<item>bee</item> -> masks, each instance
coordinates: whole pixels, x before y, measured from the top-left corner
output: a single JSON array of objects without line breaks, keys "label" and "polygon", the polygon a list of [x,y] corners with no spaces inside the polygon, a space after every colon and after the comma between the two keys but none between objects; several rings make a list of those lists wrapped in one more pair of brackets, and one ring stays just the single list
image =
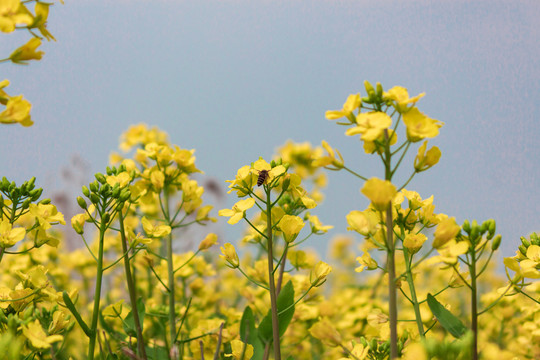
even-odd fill
[{"label": "bee", "polygon": [[257,182],[257,186],[261,186],[268,178],[269,174],[269,171],[267,170],[260,170]]}]

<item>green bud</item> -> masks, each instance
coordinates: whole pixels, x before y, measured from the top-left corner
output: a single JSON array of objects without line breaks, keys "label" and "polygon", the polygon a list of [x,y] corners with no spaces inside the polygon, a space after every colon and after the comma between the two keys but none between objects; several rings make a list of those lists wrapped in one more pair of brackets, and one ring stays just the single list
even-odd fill
[{"label": "green bud", "polygon": [[18,328],[19,326],[19,319],[14,314],[10,314],[8,317],[8,326],[9,328],[14,330]]},{"label": "green bud", "polygon": [[469,240],[474,243],[478,238],[480,235],[479,229],[481,229],[477,226],[474,226],[474,222],[473,220],[473,224],[470,235],[469,236]]},{"label": "green bud", "polygon": [[99,183],[98,185],[97,181],[95,181],[91,183],[90,182],[89,187],[91,192],[96,193],[99,191]]},{"label": "green bud", "polygon": [[102,217],[102,222],[107,223],[110,221],[110,217],[111,217],[109,212],[105,212]]},{"label": "green bud", "polygon": [[24,312],[22,318],[23,319],[25,320],[30,318],[33,314],[34,310],[34,306],[33,305],[29,305],[27,309]]},{"label": "green bud", "polygon": [[372,104],[374,101],[369,97],[362,97],[361,100],[362,103]]},{"label": "green bud", "polygon": [[525,237],[521,236],[520,239],[521,239],[521,243],[526,247],[529,247],[530,245],[530,243]]},{"label": "green bud", "polygon": [[96,180],[100,183],[102,184],[106,184],[106,179],[104,175],[100,173],[96,173],[95,176]]},{"label": "green bud", "polygon": [[96,205],[99,204],[100,198],[96,193],[91,193],[89,199],[90,197],[91,202]]},{"label": "green bud", "polygon": [[376,95],[375,90],[369,81],[365,80],[364,83],[364,87],[365,85],[366,92],[368,96],[371,100],[375,100]]},{"label": "green bud", "polygon": [[376,94],[379,99],[382,99],[383,95],[383,88],[380,82],[377,82],[376,87]]},{"label": "green bud", "polygon": [[362,336],[359,340],[359,343],[363,345],[365,347],[369,346],[368,345],[367,341],[366,341],[365,337]]},{"label": "green bud", "polygon": [[46,199],[41,199],[43,200],[39,201],[39,204],[42,204],[46,205],[51,203],[51,199],[49,198],[44,198]]},{"label": "green bud", "polygon": [[116,199],[118,199],[120,194],[121,189],[118,183],[113,187],[112,192],[112,197]]},{"label": "green bud", "polygon": [[481,234],[485,233],[488,229],[488,221],[484,221],[481,226],[480,228],[480,232]]},{"label": "green bud", "polygon": [[527,248],[525,246],[521,245],[518,248],[522,255],[525,256],[526,256]]},{"label": "green bud", "polygon": [[111,193],[111,186],[108,184],[106,184],[102,186],[99,193],[104,197],[109,197]]},{"label": "green bud", "polygon": [[4,205],[4,200],[2,195],[0,195],[0,210]]},{"label": "green bud", "polygon": [[106,168],[106,172],[108,176],[109,174],[109,176],[113,174],[113,173],[112,169],[108,166]]},{"label": "green bud", "polygon": [[118,202],[114,210],[116,211],[114,212],[121,212],[124,206],[124,202]]},{"label": "green bud", "polygon": [[125,164],[120,164],[120,165],[117,170],[114,166],[113,168],[115,172],[115,174],[118,174],[123,172],[126,171],[126,167]]},{"label": "green bud", "polygon": [[32,201],[32,199],[31,198],[27,198],[22,204],[22,210],[28,209],[30,204]]},{"label": "green bud", "polygon": [[85,201],[82,197],[78,196],[77,198],[77,202],[80,207],[84,210],[86,210],[87,209],[87,205]]},{"label": "green bud", "polygon": [[21,195],[21,190],[19,188],[15,188],[11,190],[10,189],[11,200],[12,198],[13,202],[17,202],[19,199]]},{"label": "green bud", "polygon": [[3,191],[7,191],[9,186],[9,182],[5,176],[2,179],[2,181],[0,185],[0,189]]},{"label": "green bud", "polygon": [[535,245],[540,245],[540,239],[537,234],[538,233],[534,232],[530,235],[531,243]]},{"label": "green bud", "polygon": [[470,234],[471,228],[471,226],[468,220],[465,220],[463,223],[462,228],[466,233]]},{"label": "green bud", "polygon": [[493,240],[492,242],[492,246],[491,247],[492,251],[496,251],[499,247],[502,239],[502,237],[499,233]]},{"label": "green bud", "polygon": [[9,185],[9,189],[8,189],[10,192],[14,189],[16,188],[16,184],[13,180]]},{"label": "green bud", "polygon": [[129,189],[125,188],[124,188],[120,194],[119,200],[123,202],[124,202],[130,199],[131,194]]},{"label": "green bud", "polygon": [[33,190],[35,186],[35,182],[36,178],[34,177],[32,177],[27,183],[29,190]]},{"label": "green bud", "polygon": [[378,347],[378,343],[376,339],[375,340],[374,338],[369,341],[369,345],[370,349],[373,349],[371,350],[376,351]]},{"label": "green bud", "polygon": [[495,233],[496,229],[496,223],[494,219],[489,219],[489,224],[488,231],[491,233]]},{"label": "green bud", "polygon": [[287,191],[288,187],[289,189],[290,183],[290,177],[288,176],[286,176],[283,181],[283,191]]},{"label": "green bud", "polygon": [[29,195],[32,200],[33,201],[37,201],[41,196],[43,192],[43,189],[41,188],[37,188],[39,189],[35,189],[31,191],[30,191]]},{"label": "green bud", "polygon": [[87,197],[91,196],[90,195],[90,192],[88,188],[89,187],[83,186],[82,187],[82,193]]}]

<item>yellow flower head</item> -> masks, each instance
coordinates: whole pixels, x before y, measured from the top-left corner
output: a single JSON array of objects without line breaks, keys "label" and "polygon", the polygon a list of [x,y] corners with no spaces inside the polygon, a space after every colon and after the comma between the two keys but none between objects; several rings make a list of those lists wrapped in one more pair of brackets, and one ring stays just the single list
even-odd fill
[{"label": "yellow flower head", "polygon": [[391,125],[392,121],[389,115],[383,112],[375,111],[376,112],[360,113],[356,118],[356,122],[357,126],[349,129],[344,133],[348,136],[351,136],[361,134],[361,140],[366,141],[374,141],[383,135],[385,129],[388,129]]},{"label": "yellow flower head", "polygon": [[421,248],[423,244],[427,239],[427,237],[423,234],[419,233],[417,234],[413,233],[408,233],[403,241],[403,246],[408,249],[411,254],[418,252]]},{"label": "yellow flower head", "polygon": [[30,60],[40,60],[45,52],[41,51],[36,51],[41,44],[41,39],[33,37],[24,45],[16,49],[10,56],[11,62],[19,64],[26,64]]},{"label": "yellow flower head", "polygon": [[55,335],[47,336],[40,323],[37,319],[35,321],[23,326],[22,329],[23,335],[29,340],[32,347],[38,350],[45,350],[50,348],[52,343],[64,340],[62,335]]},{"label": "yellow flower head", "polygon": [[249,209],[255,205],[255,200],[252,198],[242,200],[238,201],[233,207],[232,209],[223,209],[218,212],[218,216],[226,216],[231,218],[228,221],[229,224],[236,224],[244,217],[245,211]]},{"label": "yellow flower head", "polygon": [[369,270],[374,270],[378,268],[378,265],[376,261],[370,256],[369,252],[366,251],[362,256],[356,258],[356,259],[360,265],[354,270],[357,272],[361,272],[366,268]]},{"label": "yellow flower head", "polygon": [[450,217],[452,218],[447,218],[439,223],[434,233],[433,247],[438,249],[454,238],[459,233],[461,228],[456,222],[454,217]]},{"label": "yellow flower head", "polygon": [[226,357],[231,357],[236,360],[243,359],[251,359],[253,355],[254,351],[254,349],[252,345],[251,344],[247,344],[239,340],[236,339],[231,341],[231,347],[232,353],[230,354],[225,354]]},{"label": "yellow flower head", "polygon": [[437,164],[441,156],[441,152],[438,147],[434,146],[426,152],[427,144],[425,140],[418,150],[418,153],[414,161],[414,167],[417,172],[421,172],[426,170]]},{"label": "yellow flower head", "polygon": [[406,113],[410,108],[407,106],[411,103],[413,107],[417,101],[425,95],[425,93],[422,93],[414,97],[410,98],[407,89],[403,87],[399,86],[395,86],[387,92],[384,92],[383,97],[384,100],[391,100],[394,104],[394,106],[399,113]]},{"label": "yellow flower head", "polygon": [[322,261],[319,261],[315,266],[315,267],[310,274],[310,281],[312,285],[316,287],[320,286],[324,283],[327,276],[332,270],[332,267],[330,266],[326,263]]},{"label": "yellow flower head", "polygon": [[403,116],[403,121],[407,129],[407,138],[412,142],[417,142],[423,139],[428,138],[433,138],[439,135],[439,128],[443,126],[444,123],[434,119],[429,118],[424,114],[420,112],[417,108],[413,108],[407,112]]},{"label": "yellow flower head", "polygon": [[43,203],[35,204],[31,203],[29,206],[29,211],[30,215],[36,219],[42,228],[46,230],[50,228],[52,223],[59,223],[65,225],[64,217],[62,213],[58,212],[56,207],[52,204],[41,204]]},{"label": "yellow flower head", "polygon": [[34,125],[30,115],[31,105],[27,100],[23,99],[23,95],[17,95],[19,96],[9,97],[6,105],[6,109],[0,113],[0,123],[9,124],[20,123],[22,126],[27,127]]},{"label": "yellow flower head", "polygon": [[9,248],[13,246],[24,238],[26,234],[26,230],[21,227],[12,227],[12,224],[7,220],[0,220],[0,247],[4,248]]},{"label": "yellow flower head", "polygon": [[284,215],[280,221],[279,226],[283,234],[284,239],[288,244],[295,240],[299,233],[301,231],[305,224],[302,219],[297,216],[291,215]]},{"label": "yellow flower head", "polygon": [[324,344],[331,347],[335,347],[340,346],[342,342],[342,338],[341,336],[334,326],[334,325],[328,318],[324,318],[313,325],[309,330],[310,334],[315,338],[319,340]]},{"label": "yellow flower head", "polygon": [[336,110],[326,111],[325,116],[328,120],[333,120],[345,117],[350,118],[348,119],[353,121],[350,122],[354,122],[354,118],[353,111],[361,106],[361,101],[360,94],[352,94],[348,96],[348,97],[341,110]]},{"label": "yellow flower head", "polygon": [[362,235],[367,236],[376,232],[378,228],[378,219],[377,214],[372,211],[367,210],[363,211],[354,210],[347,214],[346,219],[349,226],[346,230],[351,230],[356,231]]},{"label": "yellow flower head", "polygon": [[209,233],[205,238],[200,244],[199,246],[199,250],[203,251],[209,249],[209,248],[217,243],[217,235],[213,233]]},{"label": "yellow flower head", "polygon": [[171,232],[171,227],[167,225],[159,225],[155,226],[145,217],[143,217],[141,221],[143,228],[145,232],[148,237],[157,238],[161,238],[170,234]]},{"label": "yellow flower head", "polygon": [[393,199],[397,193],[397,189],[391,182],[387,180],[382,180],[374,177],[366,181],[361,191],[365,196],[369,198],[375,209],[382,211],[386,209]]},{"label": "yellow flower head", "polygon": [[234,246],[230,243],[226,243],[223,247],[220,247],[222,254],[220,257],[227,261],[229,267],[234,268],[238,268],[239,266],[239,259]]}]

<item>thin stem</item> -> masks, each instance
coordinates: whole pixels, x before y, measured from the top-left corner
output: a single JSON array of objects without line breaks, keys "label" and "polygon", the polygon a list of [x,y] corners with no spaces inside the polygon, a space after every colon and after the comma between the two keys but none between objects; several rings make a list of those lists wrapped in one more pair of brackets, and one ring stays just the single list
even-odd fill
[{"label": "thin stem", "polygon": [[98,253],[97,262],[97,270],[95,287],[94,298],[94,304],[92,316],[92,320],[90,329],[90,333],[88,353],[88,360],[94,360],[94,355],[96,340],[99,310],[103,271],[104,240],[105,232],[107,228],[107,224],[102,219],[100,228],[99,241]]},{"label": "thin stem", "polygon": [[475,253],[474,244],[472,250],[471,263],[469,269],[471,280],[471,328],[473,333],[472,356],[472,360],[478,360],[478,319],[477,288],[476,260]]},{"label": "thin stem", "polygon": [[281,360],[279,332],[277,302],[277,295],[274,277],[273,261],[272,224],[272,217],[271,208],[272,203],[270,197],[271,193],[271,189],[266,189],[267,219],[267,242],[268,266],[269,286],[271,302],[272,323],[273,333],[274,352],[275,360]]},{"label": "thin stem", "polygon": [[415,314],[416,322],[419,333],[421,337],[424,337],[424,328],[421,316],[420,308],[416,293],[411,267],[412,259],[413,255],[409,255],[408,249],[404,248],[403,251],[406,267],[407,268],[406,275],[406,279],[409,286],[410,293],[411,295],[411,299],[413,306]]},{"label": "thin stem", "polygon": [[362,176],[355,172],[345,166],[343,166],[343,169],[347,171],[357,177],[365,181],[367,181],[367,178]]},{"label": "thin stem", "polygon": [[[129,295],[132,309],[132,313],[134,321],[136,331],[137,339],[137,344],[139,355],[144,359],[148,358],[147,357],[145,349],[145,344],[142,332],[142,328],[140,322],[137,301],[136,289],[134,284],[133,277],[131,271],[130,260],[129,256],[124,256],[124,266]],[[129,250],[125,234],[123,214],[119,212],[120,233],[122,240],[122,248],[124,253],[127,254]]]}]

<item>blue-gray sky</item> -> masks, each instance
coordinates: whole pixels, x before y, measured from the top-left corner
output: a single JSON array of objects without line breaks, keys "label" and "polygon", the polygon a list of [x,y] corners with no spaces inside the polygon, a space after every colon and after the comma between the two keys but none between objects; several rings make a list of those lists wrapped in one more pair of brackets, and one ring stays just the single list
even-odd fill
[{"label": "blue-gray sky", "polygon": [[[35,175],[39,185],[58,190],[62,185],[59,173],[76,153],[90,164],[92,173],[105,170],[109,153],[117,148],[119,135],[130,125],[143,122],[169,132],[171,141],[183,148],[196,148],[197,166],[219,182],[233,178],[238,168],[262,156],[267,159],[288,139],[318,145],[323,138],[342,151],[348,164],[366,176],[383,176],[381,164],[363,152],[360,140],[343,135],[344,128],[324,119],[325,110],[340,108],[349,94],[363,91],[363,80],[379,81],[387,88],[402,84],[412,95],[425,91],[427,95],[418,103],[420,110],[445,123],[439,137],[430,142],[443,150],[439,165],[417,177],[408,187],[426,197],[434,195],[437,210],[461,220],[495,218],[503,238],[503,255],[512,256],[521,236],[540,229],[539,157],[540,113],[540,2],[534,1],[277,1],[66,1],[65,5],[55,5],[50,14],[49,29],[58,41],[44,44],[45,58],[26,67],[2,64],[2,77],[10,80],[9,94],[23,93],[33,104],[34,127],[6,126],[0,127],[0,175],[20,182]],[[367,200],[358,192],[362,184],[343,173],[330,173],[326,202],[313,212],[336,228],[327,236],[314,241],[321,250],[332,235],[346,232],[345,216],[350,210],[366,208]],[[26,36],[22,34],[2,35],[0,54],[6,57]],[[228,242],[236,240],[242,225],[222,225]],[[230,194],[225,205],[231,205],[236,199]]]}]

